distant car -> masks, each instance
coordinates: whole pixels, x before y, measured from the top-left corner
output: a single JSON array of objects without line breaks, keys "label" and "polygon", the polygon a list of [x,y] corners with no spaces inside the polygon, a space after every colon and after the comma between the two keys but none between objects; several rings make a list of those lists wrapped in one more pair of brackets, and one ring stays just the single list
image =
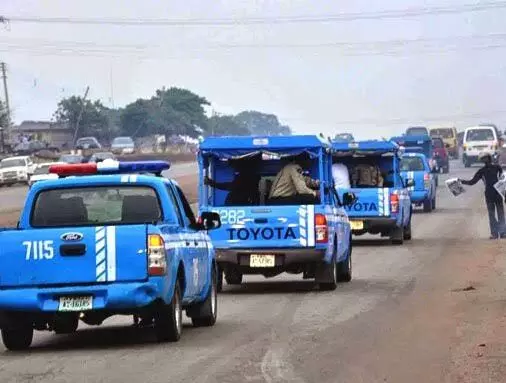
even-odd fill
[{"label": "distant car", "polygon": [[335,142],[354,142],[355,140],[353,135],[349,133],[341,133],[336,135],[334,139]]},{"label": "distant car", "polygon": [[24,155],[32,155],[40,151],[46,150],[53,152],[59,152],[59,148],[51,146],[41,141],[33,140],[25,143],[21,143],[15,146],[13,150],[14,154],[19,156]]},{"label": "distant car", "polygon": [[101,145],[95,137],[82,137],[77,140],[75,147],[77,149],[101,149],[102,147]]},{"label": "distant car", "polygon": [[92,154],[88,162],[94,163],[103,161],[107,159],[116,159],[115,155],[113,153],[109,152],[98,152],[96,153]]},{"label": "distant car", "polygon": [[72,154],[63,154],[65,155],[61,155],[57,162],[72,164],[82,163],[84,158],[82,155]]},{"label": "distant car", "polygon": [[424,127],[411,127],[407,129],[405,135],[410,136],[422,136],[429,135],[429,131],[428,128]]},{"label": "distant car", "polygon": [[33,186],[33,184],[39,181],[54,179],[58,179],[59,178],[57,174],[49,173],[49,167],[52,165],[63,164],[65,163],[55,162],[50,162],[52,163],[47,163],[37,164],[33,174],[29,179],[28,183],[29,187]]},{"label": "distant car", "polygon": [[9,157],[4,159],[0,161],[0,186],[4,185],[9,186],[13,185],[17,183],[21,183],[28,184],[28,181],[31,174],[33,174],[34,168],[34,164],[32,160],[29,156],[20,156],[16,157]]},{"label": "distant car", "polygon": [[442,137],[432,137],[433,157],[437,164],[437,169],[441,170],[442,168],[443,173],[449,173],[449,156]]},{"label": "distant car", "polygon": [[111,144],[111,151],[116,154],[131,154],[135,152],[135,144],[132,138],[130,137],[115,137]]}]

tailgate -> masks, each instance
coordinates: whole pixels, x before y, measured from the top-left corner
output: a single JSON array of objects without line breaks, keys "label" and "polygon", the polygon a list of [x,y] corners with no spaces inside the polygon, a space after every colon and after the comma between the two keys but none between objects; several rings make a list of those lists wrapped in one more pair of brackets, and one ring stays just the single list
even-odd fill
[{"label": "tailgate", "polygon": [[209,233],[216,248],[282,248],[315,247],[315,230],[314,221],[315,205],[303,205],[301,206],[271,206],[215,209],[214,211],[221,215],[222,227]]},{"label": "tailgate", "polygon": [[405,172],[401,172],[401,175],[403,179],[413,179],[415,183],[414,187],[407,188],[411,191],[425,191],[425,183],[424,179],[425,171],[407,171]]},{"label": "tailgate", "polygon": [[342,201],[342,199],[344,192],[349,191],[353,192],[356,196],[357,200],[354,205],[345,207],[349,217],[369,217],[390,216],[390,188],[353,188],[349,190],[339,189],[339,195]]},{"label": "tailgate", "polygon": [[12,287],[58,285],[85,284],[93,283],[139,281],[147,279],[146,233],[147,235],[147,225],[121,225],[123,226],[59,228],[37,229],[4,232],[0,232],[0,287]]}]

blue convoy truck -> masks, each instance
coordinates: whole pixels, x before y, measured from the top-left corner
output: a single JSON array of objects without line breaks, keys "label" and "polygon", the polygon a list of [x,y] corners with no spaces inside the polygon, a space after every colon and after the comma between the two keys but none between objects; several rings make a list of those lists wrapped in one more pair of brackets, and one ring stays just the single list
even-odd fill
[{"label": "blue convoy truck", "polygon": [[182,330],[182,311],[185,310],[195,326],[213,326],[216,320],[217,310],[217,272],[214,250],[207,231],[220,226],[219,215],[204,211],[197,222],[182,191],[175,181],[149,174],[135,174],[140,172],[159,173],[170,166],[166,162],[130,162],[105,161],[101,163],[53,165],[50,171],[59,175],[59,179],[38,182],[29,190],[17,229],[0,230],[0,325],[3,342],[8,350],[27,349],[31,344],[34,330],[49,330],[58,333],[71,333],[77,330],[79,319],[89,325],[99,325],[107,318],[114,315],[132,315],[136,324],[153,327],[158,341],[178,341]]},{"label": "blue convoy truck", "polygon": [[424,154],[415,152],[407,152],[403,154],[401,161],[401,171],[402,177],[406,180],[414,180],[414,185],[409,188],[412,202],[415,206],[423,206],[424,212],[432,212],[436,207],[437,189],[434,170],[430,168],[428,160]]},{"label": "blue convoy truck", "polygon": [[[345,165],[349,172],[350,189],[338,189],[339,196],[351,191],[357,198],[356,203],[346,208],[350,221],[353,235],[374,234],[379,234],[390,237],[393,244],[403,244],[404,240],[410,240],[412,236],[411,224],[412,212],[411,201],[408,188],[413,185],[413,181],[407,181],[402,178],[400,170],[400,163],[402,152],[396,143],[389,141],[381,141],[373,140],[350,143],[333,142],[333,163]],[[363,180],[363,173],[375,174],[377,178],[367,182]]]},{"label": "blue convoy truck", "polygon": [[395,142],[409,152],[416,152],[423,153],[426,157],[429,163],[430,168],[434,175],[436,186],[438,186],[438,177],[437,175],[440,171],[438,163],[434,158],[435,155],[433,145],[432,138],[428,135],[414,135],[410,136],[404,135],[406,136],[397,136],[390,139],[391,141]]},{"label": "blue convoy truck", "polygon": [[[257,274],[269,278],[283,273],[302,274],[304,279],[315,279],[322,290],[334,290],[339,282],[349,282],[352,277],[352,255],[350,227],[344,205],[351,202],[353,197],[347,194],[340,199],[332,186],[331,167],[332,158],[330,142],[322,137],[308,135],[304,136],[230,137],[209,137],[200,144],[198,158],[200,173],[199,195],[200,211],[214,211],[220,214],[222,226],[210,234],[216,251],[216,259],[227,283],[231,285],[241,284],[245,274]],[[291,157],[305,155],[309,165],[307,170],[310,177],[319,181],[317,188],[321,197],[312,203],[289,203],[285,205],[275,204],[269,195],[276,176]],[[258,195],[258,201],[246,204],[230,204],[229,191],[206,185],[204,181],[208,177],[217,183],[226,184],[234,180],[234,164],[244,160],[242,168],[249,178],[259,181],[249,187]],[[253,165],[252,159],[256,155],[257,161]]]}]

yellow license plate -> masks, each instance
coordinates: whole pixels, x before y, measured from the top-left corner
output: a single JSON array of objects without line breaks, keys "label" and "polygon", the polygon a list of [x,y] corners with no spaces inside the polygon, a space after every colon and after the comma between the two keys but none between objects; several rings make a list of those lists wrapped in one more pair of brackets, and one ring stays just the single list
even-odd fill
[{"label": "yellow license plate", "polygon": [[251,254],[250,257],[250,267],[260,268],[264,268],[275,267],[275,256],[273,255],[255,254]]},{"label": "yellow license plate", "polygon": [[350,221],[350,225],[352,230],[362,230],[364,229],[364,225],[363,221]]}]

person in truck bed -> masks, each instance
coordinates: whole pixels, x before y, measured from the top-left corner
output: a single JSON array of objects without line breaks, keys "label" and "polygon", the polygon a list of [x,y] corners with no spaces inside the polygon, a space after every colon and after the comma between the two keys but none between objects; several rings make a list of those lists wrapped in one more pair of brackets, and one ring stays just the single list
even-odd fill
[{"label": "person in truck bed", "polygon": [[239,206],[258,205],[260,202],[260,195],[259,190],[260,176],[257,171],[259,165],[261,161],[261,155],[259,155],[249,159],[231,160],[230,162],[235,172],[233,180],[229,182],[217,182],[206,176],[204,180],[204,184],[220,190],[230,191],[229,192],[225,200],[225,206]]},{"label": "person in truck bed", "polygon": [[318,202],[319,198],[319,191],[314,189],[319,189],[319,181],[315,180],[308,176],[304,175],[304,169],[308,169],[310,165],[309,158],[305,155],[303,155],[287,158],[288,162],[277,174],[272,186],[269,196],[269,204],[313,204]]}]

